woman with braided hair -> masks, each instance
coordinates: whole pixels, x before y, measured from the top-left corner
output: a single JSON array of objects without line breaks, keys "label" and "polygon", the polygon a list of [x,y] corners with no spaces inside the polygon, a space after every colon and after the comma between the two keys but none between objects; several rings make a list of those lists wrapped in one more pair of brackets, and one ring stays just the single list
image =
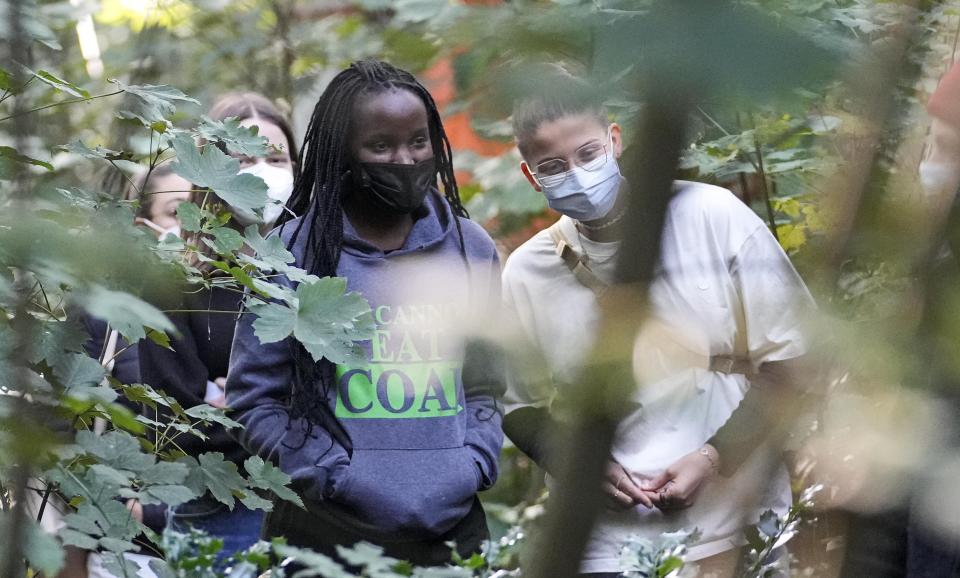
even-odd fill
[{"label": "woman with braided hair", "polygon": [[438,565],[450,561],[449,540],[463,556],[476,551],[488,534],[477,492],[494,484],[502,435],[498,397],[503,391],[502,373],[486,347],[472,345],[455,331],[498,301],[499,263],[493,242],[479,226],[469,220],[458,195],[449,143],[431,95],[411,74],[381,61],[360,61],[335,76],[315,107],[300,154],[293,195],[288,205],[299,217],[283,223],[277,233],[296,258],[297,265],[318,277],[340,276],[370,303],[376,327],[374,338],[361,344],[367,356],[363,363],[317,362],[293,339],[262,345],[255,335],[252,316],[243,314],[237,326],[227,386],[227,402],[245,428],[240,435],[245,448],[277,463],[305,499],[306,511],[279,501],[265,523],[266,536],[287,536],[289,543],[336,556],[336,547],[364,540],[383,546],[387,554],[422,565]]}]

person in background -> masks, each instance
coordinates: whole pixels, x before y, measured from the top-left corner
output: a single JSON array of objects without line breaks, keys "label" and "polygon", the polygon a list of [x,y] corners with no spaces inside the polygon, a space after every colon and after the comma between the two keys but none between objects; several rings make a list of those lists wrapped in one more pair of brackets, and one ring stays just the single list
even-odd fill
[{"label": "person in background", "polygon": [[[176,207],[191,196],[192,184],[171,171],[170,164],[162,164],[153,170],[135,177],[136,187],[131,186],[126,193],[127,200],[136,200],[140,203],[134,221],[145,226],[160,238],[169,234],[179,235],[179,224],[176,214]],[[138,345],[132,345],[103,321],[86,315],[80,315],[80,321],[89,337],[84,346],[87,354],[101,362],[112,377],[124,384],[141,383]],[[67,547],[65,569],[57,578],[114,578],[106,568],[99,553]],[[155,532],[162,532],[166,524],[166,506],[161,504],[143,505],[133,499],[126,503],[134,517]],[[135,540],[139,550],[123,554],[126,559],[138,564],[138,578],[156,578],[148,563],[159,555],[158,547],[142,536]],[[52,533],[60,529],[62,516],[69,513],[69,507],[54,494],[45,510],[44,528]],[[121,396],[117,401],[137,413],[143,408]]]},{"label": "person in background", "polygon": [[[336,548],[364,540],[382,546],[388,555],[420,565],[442,565],[451,561],[450,541],[464,557],[478,551],[489,530],[477,493],[494,485],[503,435],[498,399],[505,382],[493,347],[466,340],[464,326],[499,303],[499,263],[494,244],[481,227],[469,220],[460,200],[449,145],[433,97],[410,73],[380,61],[359,61],[336,75],[317,102],[303,145],[292,206],[308,206],[304,215],[281,226],[280,237],[295,256],[297,266],[319,277],[340,276],[372,306],[375,338],[362,344],[366,359],[336,364],[325,358],[316,362],[302,345],[291,338],[262,344],[254,332],[252,315],[242,315],[238,322],[227,384],[228,404],[244,427],[238,435],[247,449],[277,463],[304,498],[306,510],[281,501],[267,517],[266,537],[285,536],[291,544],[339,558]],[[282,275],[278,282],[295,285]]]},{"label": "person in background", "polygon": [[[914,375],[911,385],[919,386],[947,421],[956,424],[960,415],[960,384],[953,361],[956,355],[955,312],[949,304],[955,302],[960,281],[960,204],[956,201],[960,182],[960,64],[955,64],[948,71],[926,104],[931,123],[923,158],[917,170],[923,198],[910,200],[923,209],[923,230],[930,254],[924,285],[927,295],[918,339],[914,340],[920,358],[927,359],[925,375]],[[954,511],[943,504],[944,484],[951,489],[956,485],[955,476],[942,465],[951,461],[943,456],[960,451],[960,431],[946,426],[937,463],[927,464],[915,474],[906,503],[890,504],[888,509],[877,512],[851,512],[849,516],[846,555],[839,575],[843,578],[870,576],[878,578],[960,578],[960,525]]]},{"label": "person in background", "polygon": [[[586,575],[615,576],[620,573],[619,550],[632,534],[655,540],[661,533],[698,528],[702,534],[689,548],[689,559],[698,565],[702,576],[733,577],[741,554],[744,527],[763,509],[785,512],[791,504],[789,477],[778,457],[759,450],[772,427],[762,408],[781,407],[798,395],[781,371],[806,353],[800,323],[814,308],[812,297],[764,222],[728,190],[700,183],[676,181],[664,224],[658,273],[649,289],[651,311],[635,343],[634,367],[639,381],[611,450],[602,487],[609,500],[588,543],[580,571]],[[623,149],[622,127],[610,121],[600,98],[586,82],[552,68],[541,92],[517,102],[513,115],[514,134],[523,160],[520,168],[529,181],[563,217],[516,250],[507,260],[503,274],[503,298],[527,338],[544,355],[549,381],[536,387],[519,373],[510,383],[504,429],[513,442],[549,472],[553,467],[557,406],[563,402],[564,385],[589,375],[582,366],[592,346],[600,312],[598,303],[614,279],[631,187],[617,165]]]},{"label": "person in background", "polygon": [[[207,403],[224,408],[224,389],[237,315],[243,298],[243,292],[220,286],[184,292],[182,301],[175,308],[192,312],[170,314],[170,318],[179,332],[179,337],[171,336],[171,349],[165,348],[145,339],[139,344],[140,370],[143,381],[173,397],[185,408]],[[244,127],[256,126],[269,145],[269,154],[261,158],[238,156],[240,171],[260,177],[267,184],[269,201],[261,215],[232,208],[210,195],[206,199],[209,207],[219,206],[232,212],[228,225],[241,232],[249,225],[256,224],[264,234],[271,229],[282,212],[292,190],[295,148],[291,126],[279,109],[264,96],[252,92],[224,95],[213,106],[208,116],[217,121],[235,116]],[[264,512],[249,509],[239,502],[232,510],[208,494],[178,507],[168,514],[169,524],[174,530],[184,531],[193,526],[223,540],[224,546],[218,556],[222,560],[249,547],[259,539]],[[242,468],[242,462],[249,456],[222,425],[211,425],[205,431],[206,441],[194,436],[179,436],[176,444],[193,457],[208,452],[219,452]],[[197,259],[193,266],[214,277],[218,274],[209,264]],[[200,206],[206,193],[196,190],[189,199]],[[201,242],[192,242],[203,251],[212,251]]]},{"label": "person in background", "polygon": [[170,234],[180,236],[179,222],[176,211],[180,204],[190,199],[192,192],[192,184],[172,171],[172,164],[164,163],[154,168],[149,174],[143,177],[149,179],[140,186],[139,201],[136,222],[146,226],[158,235],[161,239]]}]

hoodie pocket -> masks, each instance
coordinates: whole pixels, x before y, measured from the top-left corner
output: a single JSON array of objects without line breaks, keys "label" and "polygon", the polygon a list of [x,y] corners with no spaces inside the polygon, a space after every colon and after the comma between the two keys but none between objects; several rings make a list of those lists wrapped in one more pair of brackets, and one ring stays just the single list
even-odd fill
[{"label": "hoodie pocket", "polygon": [[451,528],[469,512],[480,483],[480,472],[468,449],[460,447],[438,450],[394,451],[386,450],[355,450],[350,467],[329,498],[345,513],[356,520],[357,526],[397,538],[416,539],[441,535]]}]

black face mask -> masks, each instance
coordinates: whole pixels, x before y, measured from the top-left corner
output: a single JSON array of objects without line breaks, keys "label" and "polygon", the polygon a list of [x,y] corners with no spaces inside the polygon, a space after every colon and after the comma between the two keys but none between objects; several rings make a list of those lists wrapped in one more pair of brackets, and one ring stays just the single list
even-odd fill
[{"label": "black face mask", "polygon": [[385,211],[398,214],[409,214],[419,208],[423,203],[426,196],[436,184],[436,171],[434,158],[430,158],[413,164],[377,163],[355,163],[353,171],[353,180],[357,191]]}]

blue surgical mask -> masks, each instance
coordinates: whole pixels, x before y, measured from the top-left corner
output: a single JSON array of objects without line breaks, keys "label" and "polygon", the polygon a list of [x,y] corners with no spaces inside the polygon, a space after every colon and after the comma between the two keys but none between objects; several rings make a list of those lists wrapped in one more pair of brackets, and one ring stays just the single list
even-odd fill
[{"label": "blue surgical mask", "polygon": [[[605,161],[601,167],[592,171],[579,167],[575,167],[563,174],[562,180],[556,176],[537,178],[551,208],[581,222],[595,221],[608,215],[615,205],[621,184],[624,180],[613,152],[612,141],[605,152]],[[562,181],[557,184],[551,182]]]}]

